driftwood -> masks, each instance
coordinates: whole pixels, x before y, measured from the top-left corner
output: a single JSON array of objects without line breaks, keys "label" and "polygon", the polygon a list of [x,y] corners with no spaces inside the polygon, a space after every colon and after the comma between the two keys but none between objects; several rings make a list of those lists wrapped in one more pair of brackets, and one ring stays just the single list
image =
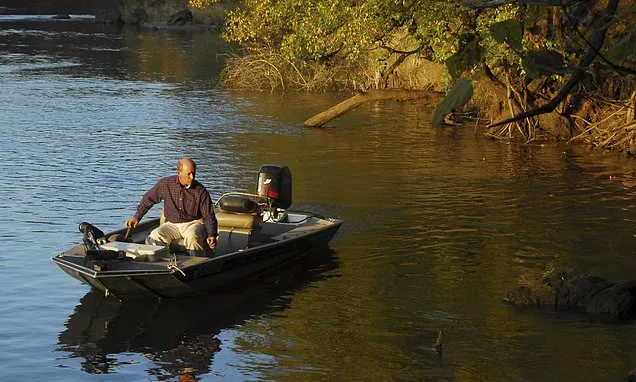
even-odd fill
[{"label": "driftwood", "polygon": [[306,120],[303,124],[308,127],[318,127],[322,126],[331,120],[338,117],[359,106],[368,102],[382,100],[416,100],[434,97],[440,93],[430,90],[416,90],[394,89],[383,89],[381,90],[372,90],[362,94],[357,94],[342,102]]}]

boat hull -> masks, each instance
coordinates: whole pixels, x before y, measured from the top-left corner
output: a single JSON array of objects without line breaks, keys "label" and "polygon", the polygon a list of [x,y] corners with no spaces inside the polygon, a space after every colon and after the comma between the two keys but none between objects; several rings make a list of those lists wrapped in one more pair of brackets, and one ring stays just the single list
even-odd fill
[{"label": "boat hull", "polygon": [[209,258],[194,257],[178,262],[177,266],[169,267],[167,262],[139,262],[111,263],[104,269],[97,270],[86,262],[85,257],[81,254],[66,253],[56,256],[52,259],[61,269],[74,278],[121,300],[127,300],[151,298],[167,298],[207,294],[239,286],[241,282],[264,273],[269,273],[288,262],[299,259],[314,250],[326,247],[338,230],[343,221],[330,220],[328,224],[301,234],[293,235],[268,243],[241,250],[221,256]]}]

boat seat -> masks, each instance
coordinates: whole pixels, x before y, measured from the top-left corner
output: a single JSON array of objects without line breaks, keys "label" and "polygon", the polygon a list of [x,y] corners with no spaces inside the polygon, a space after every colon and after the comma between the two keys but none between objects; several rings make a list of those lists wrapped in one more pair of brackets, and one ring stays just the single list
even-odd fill
[{"label": "boat seat", "polygon": [[241,231],[249,234],[262,220],[262,216],[259,210],[257,202],[248,196],[237,194],[229,193],[221,196],[215,207],[215,212],[218,223],[219,231]]},{"label": "boat seat", "polygon": [[261,221],[261,215],[256,213],[238,213],[225,211],[221,209],[216,209],[215,214],[217,219],[219,236],[217,247],[217,253],[229,253],[248,246],[249,238],[252,233],[258,226]]},{"label": "boat seat", "polygon": [[262,215],[255,210],[248,212],[238,212],[222,208],[223,204],[221,202],[219,206],[215,208],[215,214],[217,219],[219,236],[217,246],[216,253],[220,255],[229,253],[244,249],[248,247],[250,236],[255,229],[258,229],[259,224],[262,220]]},{"label": "boat seat", "polygon": [[259,214],[253,213],[242,213],[228,212],[221,209],[216,209],[215,213],[218,223],[218,228],[226,230],[247,230],[251,231],[255,226],[257,226],[261,219]]}]

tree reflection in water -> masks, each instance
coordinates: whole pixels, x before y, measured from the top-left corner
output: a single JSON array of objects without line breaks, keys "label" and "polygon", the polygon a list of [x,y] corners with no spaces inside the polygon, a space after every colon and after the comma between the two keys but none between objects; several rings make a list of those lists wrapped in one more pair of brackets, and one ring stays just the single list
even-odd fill
[{"label": "tree reflection in water", "polygon": [[339,267],[334,251],[323,248],[312,253],[300,261],[280,269],[273,275],[249,281],[239,289],[220,292],[213,295],[191,298],[121,302],[111,298],[105,298],[101,292],[91,290],[83,297],[67,321],[65,330],[58,335],[58,351],[71,353],[64,358],[83,358],[82,369],[89,374],[115,373],[128,363],[116,357],[120,353],[138,353],[154,363],[157,367],[148,370],[148,374],[159,379],[179,377],[183,381],[196,380],[196,376],[207,374],[214,354],[220,350],[222,345],[217,336],[222,330],[238,326],[253,317],[285,309],[294,293],[313,281],[339,276],[337,272],[332,272]]}]

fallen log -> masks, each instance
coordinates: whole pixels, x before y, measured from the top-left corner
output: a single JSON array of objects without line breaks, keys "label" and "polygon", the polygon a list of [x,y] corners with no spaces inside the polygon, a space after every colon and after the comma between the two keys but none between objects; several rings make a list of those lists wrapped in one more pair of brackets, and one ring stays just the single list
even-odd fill
[{"label": "fallen log", "polygon": [[417,90],[395,89],[379,89],[369,91],[365,93],[355,95],[341,102],[325,111],[315,115],[304,122],[304,125],[308,127],[321,127],[332,119],[336,118],[361,105],[368,102],[382,100],[417,100],[436,97],[441,98],[442,93],[436,92],[432,90]]}]

